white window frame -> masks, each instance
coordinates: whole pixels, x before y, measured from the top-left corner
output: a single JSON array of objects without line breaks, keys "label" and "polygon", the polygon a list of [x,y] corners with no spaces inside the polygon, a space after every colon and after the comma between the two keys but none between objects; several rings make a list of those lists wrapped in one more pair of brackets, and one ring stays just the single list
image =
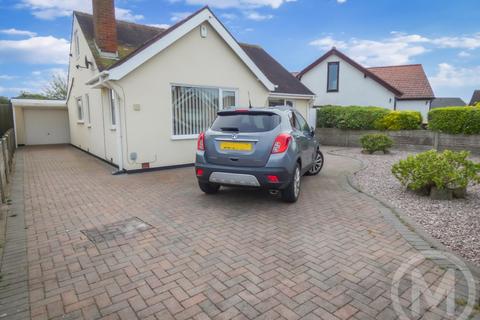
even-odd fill
[{"label": "white window frame", "polygon": [[78,124],[82,124],[84,123],[85,115],[84,109],[83,100],[81,96],[80,96],[75,99],[76,104],[77,116],[77,122]]},{"label": "white window frame", "polygon": [[[239,105],[239,89],[237,88],[221,87],[213,86],[191,85],[187,84],[171,83],[170,88],[171,90],[173,86],[186,87],[200,88],[209,89],[217,89],[219,92],[219,110],[224,110],[223,101],[223,91],[230,91],[235,92],[235,106],[232,107],[236,109]],[[170,101],[171,105],[170,109],[171,115],[171,140],[192,140],[198,138],[199,134],[183,135],[174,135],[174,127],[173,125],[174,121],[173,102],[173,98],[171,95],[170,97]],[[172,91],[170,90],[170,95]]]},{"label": "white window frame", "polygon": [[74,46],[75,58],[78,59],[80,55],[80,50],[79,41],[78,30],[75,30],[74,35]]},{"label": "white window frame", "polygon": [[287,103],[287,101],[290,101],[292,104],[291,108],[295,108],[295,106],[296,104],[294,99],[285,98],[279,97],[269,97],[268,100],[268,102],[269,107],[272,107],[269,105],[270,103],[270,99],[281,100],[283,100],[283,106],[288,106]]},{"label": "white window frame", "polygon": [[[89,95],[87,92],[85,95],[85,106],[82,102],[82,105],[86,111],[86,116],[87,124],[90,129],[91,125],[91,115],[90,102]],[[86,105],[86,109],[85,107]]]},{"label": "white window frame", "polygon": [[111,130],[116,130],[118,121],[116,112],[118,107],[118,97],[113,89],[109,89],[108,91],[109,107]]}]

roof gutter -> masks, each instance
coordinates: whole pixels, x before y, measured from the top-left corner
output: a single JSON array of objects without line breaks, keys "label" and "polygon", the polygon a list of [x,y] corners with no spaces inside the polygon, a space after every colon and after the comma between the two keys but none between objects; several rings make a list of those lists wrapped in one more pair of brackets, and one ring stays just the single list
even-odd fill
[{"label": "roof gutter", "polygon": [[289,98],[306,99],[313,99],[317,96],[315,95],[297,94],[283,93],[271,92],[270,91],[269,96],[274,97],[284,97]]}]

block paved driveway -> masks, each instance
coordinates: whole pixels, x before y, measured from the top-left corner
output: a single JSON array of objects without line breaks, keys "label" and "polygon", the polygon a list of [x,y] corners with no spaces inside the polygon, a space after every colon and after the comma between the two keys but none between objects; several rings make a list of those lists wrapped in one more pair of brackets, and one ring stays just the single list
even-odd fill
[{"label": "block paved driveway", "polygon": [[[197,187],[192,168],[187,168],[130,175],[112,176],[108,165],[72,147],[25,147],[19,150],[17,172],[23,178],[28,261],[28,306],[16,306],[17,310],[24,308],[32,319],[301,319],[396,319],[391,303],[390,292],[392,274],[404,260],[416,252],[384,218],[374,203],[345,187],[344,171],[352,171],[358,164],[349,159],[329,156],[325,170],[318,177],[305,177],[301,199],[293,205],[283,203],[261,191],[224,189],[216,196],[205,196]],[[141,230],[124,229],[108,226],[135,217],[152,226],[141,225]],[[9,307],[4,293],[4,303],[0,305],[0,317],[14,318],[12,311],[1,313]],[[97,243],[91,242],[81,230],[110,231],[110,233],[92,233]],[[428,278],[434,282],[443,273],[437,268],[432,268]],[[433,313],[427,313],[433,318],[439,318]]]}]

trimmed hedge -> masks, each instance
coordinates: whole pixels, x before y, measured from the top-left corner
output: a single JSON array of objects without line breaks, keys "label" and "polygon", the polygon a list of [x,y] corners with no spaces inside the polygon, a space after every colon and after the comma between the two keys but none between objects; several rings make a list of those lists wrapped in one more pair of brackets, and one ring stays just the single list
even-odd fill
[{"label": "trimmed hedge", "polygon": [[393,131],[404,130],[412,130],[419,129],[422,123],[422,116],[420,112],[414,111],[392,111],[375,123],[375,128],[379,130],[389,130]]},{"label": "trimmed hedge", "polygon": [[375,122],[382,118],[390,112],[390,110],[384,108],[374,107],[350,106],[346,107],[336,106],[325,106],[319,108],[317,112],[317,125],[320,127],[329,128],[352,129],[356,129],[371,130],[375,129]]},{"label": "trimmed hedge", "polygon": [[430,111],[428,116],[429,118],[429,123],[428,125],[430,130],[451,134],[480,134],[480,107],[446,107],[444,108],[436,108]]},{"label": "trimmed hedge", "polygon": [[422,123],[422,117],[419,112],[411,111],[392,111],[388,109],[377,107],[353,106],[344,107],[340,106],[323,106],[318,109],[317,114],[317,126],[327,128],[375,130],[406,130],[419,129]]}]

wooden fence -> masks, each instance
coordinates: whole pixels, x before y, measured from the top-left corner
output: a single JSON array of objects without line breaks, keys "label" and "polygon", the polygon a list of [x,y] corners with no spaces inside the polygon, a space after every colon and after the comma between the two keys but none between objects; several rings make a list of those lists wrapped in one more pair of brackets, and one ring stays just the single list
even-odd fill
[{"label": "wooden fence", "polygon": [[13,172],[13,161],[14,153],[16,148],[15,143],[15,139],[14,130],[10,128],[5,133],[0,139],[0,197],[1,203],[6,203],[7,199],[7,186],[11,180],[11,176]]},{"label": "wooden fence", "polygon": [[14,127],[13,120],[13,115],[12,106],[9,104],[1,104],[0,102],[0,136],[1,136],[6,133],[9,129]]}]

